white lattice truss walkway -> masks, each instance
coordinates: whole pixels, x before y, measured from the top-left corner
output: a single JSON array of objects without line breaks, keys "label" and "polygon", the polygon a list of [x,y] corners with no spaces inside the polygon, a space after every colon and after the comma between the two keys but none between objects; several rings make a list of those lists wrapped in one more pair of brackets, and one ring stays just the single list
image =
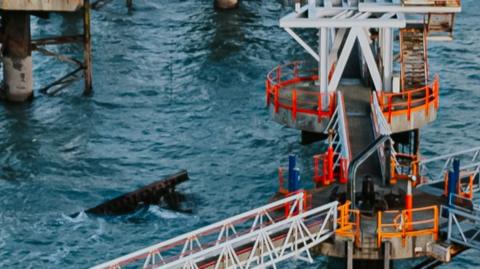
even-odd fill
[{"label": "white lattice truss walkway", "polygon": [[300,193],[281,200],[222,221],[166,241],[94,267],[94,269],[107,268],[115,269],[124,268],[180,268],[187,269],[210,268],[263,268],[269,266],[276,268],[277,263],[293,258],[313,262],[310,249],[332,236],[336,230],[337,216],[337,201],[304,212],[304,194]]}]

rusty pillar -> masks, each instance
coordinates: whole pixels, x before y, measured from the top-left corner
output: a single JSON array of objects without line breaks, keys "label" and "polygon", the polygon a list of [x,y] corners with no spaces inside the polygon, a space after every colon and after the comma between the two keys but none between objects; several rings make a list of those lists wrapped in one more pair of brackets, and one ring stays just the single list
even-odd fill
[{"label": "rusty pillar", "polygon": [[214,0],[214,4],[215,8],[220,9],[230,9],[237,8],[239,5],[239,1],[241,0]]},{"label": "rusty pillar", "polygon": [[84,71],[84,78],[85,82],[84,95],[90,95],[92,92],[92,67],[91,44],[91,30],[90,26],[91,18],[91,8],[89,0],[84,0],[84,17],[83,15],[84,32],[83,40],[84,46],[84,63],[83,67]]},{"label": "rusty pillar", "polygon": [[133,6],[133,0],[126,0],[126,4],[127,8],[131,9]]},{"label": "rusty pillar", "polygon": [[30,15],[28,12],[14,11],[10,11],[2,13],[3,37],[2,59],[4,67],[4,78],[3,85],[0,92],[0,96],[8,101],[17,102],[24,102],[33,98],[33,87],[32,64],[31,50],[30,45],[31,41],[30,22]]}]

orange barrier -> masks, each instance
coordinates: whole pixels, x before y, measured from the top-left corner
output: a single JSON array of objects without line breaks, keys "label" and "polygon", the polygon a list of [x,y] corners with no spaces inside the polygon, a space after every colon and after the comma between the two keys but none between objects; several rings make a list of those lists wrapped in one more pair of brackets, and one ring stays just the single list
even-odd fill
[{"label": "orange barrier", "polygon": [[[323,118],[328,118],[333,115],[335,108],[335,93],[321,93],[318,91],[311,91],[296,89],[295,86],[301,83],[318,81],[319,77],[318,73],[318,69],[305,68],[303,62],[294,62],[284,65],[278,66],[268,73],[266,83],[266,102],[269,107],[272,103],[277,114],[280,108],[291,111],[292,118],[295,122],[298,113],[317,116],[319,121]],[[329,100],[328,110],[324,111],[322,107],[324,100]],[[287,90],[291,91],[291,97],[285,98],[286,94],[282,97],[281,92]]]},{"label": "orange barrier", "polygon": [[[340,166],[335,170],[334,165],[335,156],[338,156],[338,153],[334,153],[332,149],[332,151],[328,151],[324,154],[314,155],[314,170],[313,181],[318,184],[329,185],[337,179],[338,182],[345,185],[348,181],[348,163],[346,159],[340,158],[339,162]],[[320,163],[322,163],[322,169],[320,169]]]},{"label": "orange barrier", "polygon": [[[460,179],[458,185],[458,193],[462,198],[471,199],[473,198],[473,185],[475,177],[474,174],[471,174],[471,175],[464,177],[460,177]],[[466,183],[461,180],[466,178],[468,180]],[[466,191],[463,190],[465,189],[464,187],[466,184]]]},{"label": "orange barrier", "polygon": [[418,208],[409,210],[395,211],[385,211],[383,212],[379,211],[377,217],[377,244],[380,248],[383,239],[388,238],[401,238],[403,246],[406,246],[406,237],[416,237],[426,235],[433,235],[435,240],[437,240],[438,236],[439,215],[437,206],[429,206],[431,207]]},{"label": "orange barrier", "polygon": [[[461,199],[465,199],[469,200],[473,199],[473,188],[475,178],[475,174],[471,173],[473,174],[467,175],[460,175],[459,181],[457,187],[457,191],[458,195]],[[448,185],[449,179],[448,172],[447,170],[444,174],[444,195],[448,197],[449,196],[448,189]],[[467,182],[463,182],[466,180],[467,178]]]},{"label": "orange barrier", "polygon": [[410,121],[412,112],[424,111],[427,116],[430,110],[430,106],[434,106],[438,110],[439,102],[439,77],[436,75],[434,82],[430,85],[418,89],[406,90],[400,93],[388,93],[382,92],[378,94],[379,104],[388,122],[391,123],[393,117],[406,115],[408,120]]},{"label": "orange barrier", "polygon": [[[390,184],[396,184],[398,180],[408,180],[410,175],[415,175],[419,180],[419,163],[418,156],[413,154],[413,155],[397,153],[395,157],[391,156],[390,175]],[[418,180],[414,182],[414,186],[420,181]]]},{"label": "orange barrier", "polygon": [[358,210],[354,210],[350,209],[351,203],[350,201],[346,201],[346,203],[338,207],[338,217],[337,221],[338,225],[337,227],[336,234],[343,237],[347,237],[352,238],[357,246],[360,246],[361,241],[360,211]]}]

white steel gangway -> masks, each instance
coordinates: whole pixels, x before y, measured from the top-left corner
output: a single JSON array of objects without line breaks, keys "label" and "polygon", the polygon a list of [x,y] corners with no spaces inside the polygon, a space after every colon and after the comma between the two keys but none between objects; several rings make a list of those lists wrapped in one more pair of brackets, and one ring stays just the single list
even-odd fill
[{"label": "white steel gangway", "polygon": [[442,206],[442,210],[444,217],[448,220],[447,233],[447,242],[478,250],[480,250],[480,208],[478,204],[475,204],[474,200],[463,197],[459,195],[451,194],[449,197],[449,205],[445,206]]},{"label": "white steel gangway", "polygon": [[270,266],[276,269],[276,264],[282,261],[293,258],[313,262],[310,249],[334,235],[337,225],[337,201],[309,210],[305,212],[305,194],[301,192],[283,199],[205,227],[179,236],[91,268],[97,269],[144,268],[177,268],[188,269],[211,268],[264,268]]},{"label": "white steel gangway", "polygon": [[[472,185],[467,184],[466,188],[472,188],[471,192],[477,192],[480,190],[480,186],[478,178],[480,171],[480,146],[440,156],[422,160],[419,161],[419,168],[421,175],[421,185],[432,185],[444,182],[446,175],[450,169],[455,159],[460,160],[461,167],[460,168],[461,176],[465,177],[466,176],[472,177]],[[466,192],[471,190],[462,190]]]}]

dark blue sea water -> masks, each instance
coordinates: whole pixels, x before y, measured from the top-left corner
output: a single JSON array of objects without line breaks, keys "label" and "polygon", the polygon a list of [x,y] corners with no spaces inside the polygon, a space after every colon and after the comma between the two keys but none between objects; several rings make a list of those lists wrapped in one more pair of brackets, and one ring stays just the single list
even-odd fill
[{"label": "dark blue sea water", "polygon": [[[93,25],[94,95],[90,97],[81,96],[81,82],[53,97],[38,94],[32,103],[19,106],[0,104],[0,268],[84,268],[172,237],[265,203],[276,192],[276,169],[291,151],[299,154],[304,178],[311,176],[311,156],[317,149],[299,144],[299,132],[278,125],[269,120],[264,98],[264,79],[267,72],[278,63],[309,57],[278,25],[278,18],[291,9],[281,0],[244,0],[239,10],[218,13],[213,9],[211,0],[171,1],[134,0],[135,8],[128,12],[121,1],[117,1],[92,14]],[[458,17],[455,42],[430,44],[431,71],[441,73],[441,110],[437,121],[422,132],[423,153],[428,156],[456,148],[461,149],[480,144],[480,114],[477,108],[480,101],[480,1],[464,0],[464,13]],[[177,213],[156,207],[127,216],[104,218],[81,215],[73,219],[69,215],[95,205],[104,200],[134,189],[183,168],[189,171],[192,180],[180,186],[195,206],[192,215]],[[48,22],[34,19],[32,32],[37,36],[75,32],[74,17],[53,15]],[[35,54],[35,84],[37,88],[72,68]],[[480,267],[476,252],[467,252],[446,268]],[[306,265],[300,262],[289,262],[289,267],[323,268],[320,258],[317,265]],[[75,47],[66,46],[57,50],[69,54],[75,54]]]}]

